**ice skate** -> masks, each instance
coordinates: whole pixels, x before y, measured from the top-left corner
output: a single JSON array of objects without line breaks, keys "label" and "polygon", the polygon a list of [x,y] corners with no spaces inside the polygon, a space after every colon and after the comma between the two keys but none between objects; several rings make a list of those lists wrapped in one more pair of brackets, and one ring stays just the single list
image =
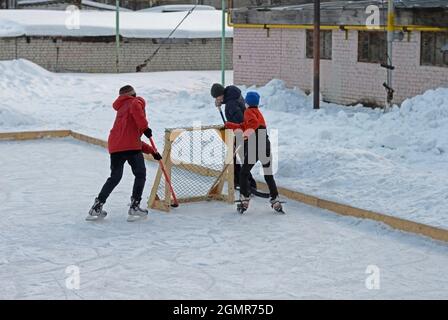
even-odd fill
[{"label": "ice skate", "polygon": [[86,221],[95,221],[101,219],[102,219],[107,216],[107,212],[102,209],[104,203],[100,202],[101,201],[97,198],[95,198],[95,201],[92,207],[89,211],[89,213],[87,217],[86,216]]},{"label": "ice skate", "polygon": [[140,208],[140,200],[134,200],[132,197],[130,207],[128,212],[128,216],[127,221],[129,222],[133,222],[139,220],[145,219],[148,215],[148,210],[146,209]]},{"label": "ice skate", "polygon": [[241,214],[243,214],[246,210],[247,212],[248,206],[249,208],[250,197],[245,197],[244,195],[240,195],[240,200],[237,200],[237,211]]},{"label": "ice skate", "polygon": [[275,212],[281,214],[285,214],[282,204],[284,202],[281,202],[278,196],[270,200],[271,207],[273,208]]}]

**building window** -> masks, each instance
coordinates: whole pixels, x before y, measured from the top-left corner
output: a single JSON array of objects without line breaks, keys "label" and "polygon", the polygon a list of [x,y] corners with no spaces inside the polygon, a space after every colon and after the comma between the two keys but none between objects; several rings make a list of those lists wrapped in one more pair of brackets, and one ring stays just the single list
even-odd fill
[{"label": "building window", "polygon": [[439,66],[448,67],[448,51],[442,51],[442,47],[443,48],[448,46],[448,32],[421,32],[421,65],[435,66]]},{"label": "building window", "polygon": [[[321,59],[331,60],[332,56],[332,31],[321,31],[320,34],[320,43]],[[314,58],[313,47],[314,42],[313,39],[313,34],[314,34],[313,30],[307,30],[306,33],[306,57],[312,59],[310,58]]]},{"label": "building window", "polygon": [[387,63],[387,32],[363,31],[358,31],[358,62],[379,63]]}]

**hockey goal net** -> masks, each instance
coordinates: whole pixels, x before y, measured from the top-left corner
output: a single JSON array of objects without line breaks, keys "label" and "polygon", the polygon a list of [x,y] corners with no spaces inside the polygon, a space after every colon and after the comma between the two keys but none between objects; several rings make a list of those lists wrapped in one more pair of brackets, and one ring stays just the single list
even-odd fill
[{"label": "hockey goal net", "polygon": [[[167,174],[171,181],[178,202],[183,203],[199,201],[218,200],[234,203],[234,180],[233,161],[234,137],[231,130],[226,130],[221,126],[174,128],[166,129],[163,155],[163,160]],[[159,166],[148,202],[148,207],[168,212],[173,201],[169,186],[166,181],[160,166]]]}]

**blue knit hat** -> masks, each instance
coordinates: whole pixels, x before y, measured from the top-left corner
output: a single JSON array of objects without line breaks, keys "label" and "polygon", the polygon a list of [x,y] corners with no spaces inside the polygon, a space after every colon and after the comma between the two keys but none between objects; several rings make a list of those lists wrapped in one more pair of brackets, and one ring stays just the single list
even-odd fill
[{"label": "blue knit hat", "polygon": [[245,99],[246,104],[250,106],[258,106],[260,101],[260,95],[256,92],[250,91],[252,92],[248,92]]}]

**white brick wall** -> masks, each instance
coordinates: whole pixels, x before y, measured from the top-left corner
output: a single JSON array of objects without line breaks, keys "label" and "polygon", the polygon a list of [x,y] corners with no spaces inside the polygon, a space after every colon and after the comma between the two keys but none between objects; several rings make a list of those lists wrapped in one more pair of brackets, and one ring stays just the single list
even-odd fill
[{"label": "white brick wall", "polygon": [[[0,38],[0,60],[7,60],[21,58],[27,59],[34,62],[51,71],[92,72],[116,72],[115,66],[116,54],[114,41],[93,42],[89,41],[74,41],[63,38],[41,37],[30,37],[28,42],[26,36],[17,38]],[[165,44],[151,62],[143,71],[195,70],[219,70],[221,66],[221,59],[220,55],[221,43],[220,39],[194,39],[171,44]],[[151,39],[125,39],[121,42],[120,55],[120,72],[135,72],[136,66],[140,64],[154,52],[159,45]],[[226,69],[232,69],[232,39],[226,39]]]},{"label": "white brick wall", "polygon": [[[252,29],[234,28],[234,80],[236,84],[254,85],[263,85],[274,78],[283,79],[289,87],[297,86],[303,90],[311,91],[313,86],[313,60],[306,58],[306,31],[297,29],[274,29],[269,31],[264,29]],[[332,102],[344,104],[351,104],[359,102],[370,102],[383,105],[385,98],[385,91],[382,85],[386,78],[386,71],[377,64],[358,62],[358,36],[357,31],[349,31],[347,40],[345,31],[335,30],[332,34],[332,60],[321,60],[321,88],[324,99]],[[448,85],[448,68],[440,67],[429,67],[420,65],[420,32],[412,32],[409,40],[406,35],[403,41],[394,43],[394,52],[393,57],[395,66],[393,86],[396,91],[394,103],[399,103],[408,97],[412,97],[429,89]]]}]

